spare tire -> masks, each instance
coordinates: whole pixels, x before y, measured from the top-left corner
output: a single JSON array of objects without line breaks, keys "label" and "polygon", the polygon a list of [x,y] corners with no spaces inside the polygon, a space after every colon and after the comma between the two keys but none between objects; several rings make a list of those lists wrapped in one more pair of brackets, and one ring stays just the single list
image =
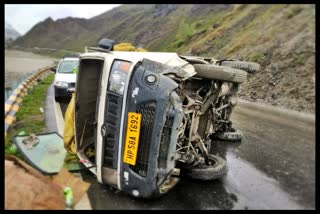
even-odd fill
[{"label": "spare tire", "polygon": [[237,83],[242,83],[246,81],[247,77],[247,72],[242,70],[228,67],[210,64],[194,64],[195,71],[197,72],[197,76],[204,78],[212,79],[215,80],[219,80]]},{"label": "spare tire", "polygon": [[222,132],[217,133],[215,136],[216,137],[219,139],[227,141],[241,141],[243,136],[242,132],[238,129],[234,128],[233,127],[230,131]]},{"label": "spare tire", "polygon": [[260,71],[261,67],[260,64],[252,62],[240,61],[233,60],[235,61],[229,60],[231,61],[227,60],[221,62],[221,66],[224,66],[239,69],[246,71],[250,73],[254,73]]},{"label": "spare tire", "polygon": [[227,168],[226,161],[222,158],[216,155],[208,154],[208,164],[200,166],[194,168],[186,169],[185,170],[186,175],[194,179],[207,180],[212,180],[220,178],[226,174],[227,172]]}]

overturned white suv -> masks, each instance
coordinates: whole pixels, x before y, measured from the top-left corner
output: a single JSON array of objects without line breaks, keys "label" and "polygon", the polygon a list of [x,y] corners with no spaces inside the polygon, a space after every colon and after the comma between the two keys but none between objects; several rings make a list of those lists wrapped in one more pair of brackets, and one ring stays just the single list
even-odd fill
[{"label": "overturned white suv", "polygon": [[[122,52],[112,51],[112,44],[110,48],[91,48],[91,52],[81,54],[77,79],[75,105],[75,126],[77,150],[78,155],[87,167],[96,175],[99,182],[110,185],[136,197],[156,197],[165,193],[179,181],[180,175],[184,174],[196,179],[210,180],[219,178],[227,172],[225,160],[218,156],[210,154],[210,143],[216,138],[231,140],[241,140],[241,132],[233,128],[229,119],[233,108],[236,104],[239,85],[246,80],[247,72],[233,67],[259,69],[258,65],[251,63],[228,61],[230,67],[218,65],[223,61],[217,61],[211,58],[180,56],[175,53],[141,52]],[[94,150],[95,156],[91,157],[86,154],[89,149]]]}]

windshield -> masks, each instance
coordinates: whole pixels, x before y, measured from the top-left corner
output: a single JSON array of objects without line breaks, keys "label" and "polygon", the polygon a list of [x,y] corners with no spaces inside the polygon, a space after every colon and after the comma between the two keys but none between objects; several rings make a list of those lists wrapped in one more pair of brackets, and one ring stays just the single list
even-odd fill
[{"label": "windshield", "polygon": [[79,61],[77,60],[75,61],[62,61],[58,69],[58,73],[76,73],[76,72],[78,69]]}]

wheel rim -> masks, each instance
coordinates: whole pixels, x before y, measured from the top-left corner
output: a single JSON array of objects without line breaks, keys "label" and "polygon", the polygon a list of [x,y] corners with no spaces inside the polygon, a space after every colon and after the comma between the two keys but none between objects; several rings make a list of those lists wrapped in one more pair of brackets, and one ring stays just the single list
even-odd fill
[{"label": "wheel rim", "polygon": [[211,167],[211,166],[215,166],[217,163],[217,161],[213,159],[211,159],[209,158],[207,162],[207,165]]},{"label": "wheel rim", "polygon": [[218,160],[216,160],[216,159],[212,157],[207,157],[209,158],[205,161],[205,165],[204,165],[200,168],[207,168],[214,167],[218,164]]}]

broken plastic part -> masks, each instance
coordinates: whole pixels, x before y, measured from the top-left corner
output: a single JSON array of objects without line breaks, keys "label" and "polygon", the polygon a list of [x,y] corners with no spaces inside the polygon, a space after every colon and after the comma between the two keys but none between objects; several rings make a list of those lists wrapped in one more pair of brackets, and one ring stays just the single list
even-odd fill
[{"label": "broken plastic part", "polygon": [[[28,136],[24,135],[25,136],[14,136],[13,141],[16,146],[18,150],[26,160],[28,162],[34,167],[44,174],[54,174],[60,171],[63,166],[66,154],[66,150],[64,148],[63,139],[58,133],[54,132],[55,133],[48,133]],[[26,145],[26,143],[32,145],[32,149],[29,149]]]}]

